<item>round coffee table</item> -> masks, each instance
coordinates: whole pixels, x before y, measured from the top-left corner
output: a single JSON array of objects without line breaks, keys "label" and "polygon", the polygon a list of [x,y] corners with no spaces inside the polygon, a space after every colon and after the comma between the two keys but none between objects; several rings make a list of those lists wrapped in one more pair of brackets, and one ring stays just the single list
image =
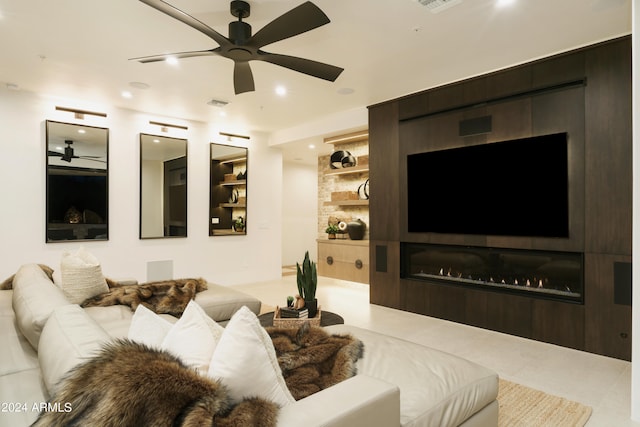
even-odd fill
[{"label": "round coffee table", "polygon": [[[344,324],[344,319],[337,314],[330,312],[322,310],[321,314],[320,325],[322,327],[339,324]],[[258,318],[262,326],[267,327],[273,326],[274,312],[268,312],[258,316]]]}]

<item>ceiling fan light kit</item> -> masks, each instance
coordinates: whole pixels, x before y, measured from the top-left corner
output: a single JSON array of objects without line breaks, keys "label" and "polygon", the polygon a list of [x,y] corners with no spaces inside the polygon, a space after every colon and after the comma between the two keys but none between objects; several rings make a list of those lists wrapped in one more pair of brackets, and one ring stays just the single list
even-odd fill
[{"label": "ceiling fan light kit", "polygon": [[143,63],[162,61],[169,57],[182,58],[205,56],[221,56],[234,61],[234,71],[233,76],[235,93],[238,94],[255,90],[253,75],[248,62],[255,60],[267,62],[305,74],[332,82],[336,80],[343,70],[339,67],[303,58],[266,52],[262,48],[270,44],[301,34],[329,23],[329,18],[316,5],[309,1],[305,2],[275,19],[253,35],[251,26],[242,20],[250,16],[250,6],[248,2],[240,0],[231,1],[230,6],[231,15],[239,19],[228,24],[229,37],[225,37],[212,28],[184,12],[161,0],[139,0],[142,2],[206,35],[220,45],[214,49],[132,58]]}]

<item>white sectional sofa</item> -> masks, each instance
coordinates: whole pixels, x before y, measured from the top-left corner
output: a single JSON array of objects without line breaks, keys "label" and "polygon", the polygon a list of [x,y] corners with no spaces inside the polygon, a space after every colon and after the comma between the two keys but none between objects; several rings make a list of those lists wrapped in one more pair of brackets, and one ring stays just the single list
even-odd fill
[{"label": "white sectional sofa", "polygon": [[[498,417],[498,378],[495,372],[471,362],[433,349],[366,330],[345,325],[336,325],[325,328],[330,333],[349,333],[362,341],[365,347],[364,357],[358,362],[358,375],[329,388],[281,408],[277,426],[393,427],[441,426],[496,426]],[[92,355],[108,340],[126,337],[133,316],[129,307],[121,306],[82,308],[68,302],[60,290],[35,263],[21,267],[14,279],[13,290],[0,291],[0,376],[0,426],[27,427],[37,418],[38,410],[49,397],[49,392],[61,374]],[[245,294],[226,287],[209,284],[209,290],[199,293],[195,300],[216,321],[225,321],[244,304],[257,314],[261,302]]]}]

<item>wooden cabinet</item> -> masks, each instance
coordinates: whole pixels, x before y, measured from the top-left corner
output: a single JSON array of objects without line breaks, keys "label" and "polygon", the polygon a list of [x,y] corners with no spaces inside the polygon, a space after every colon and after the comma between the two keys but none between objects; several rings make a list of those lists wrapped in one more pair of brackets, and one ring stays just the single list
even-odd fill
[{"label": "wooden cabinet", "polygon": [[337,239],[333,240],[323,239],[318,239],[318,275],[328,277],[363,283],[369,283],[369,240],[357,240]]}]

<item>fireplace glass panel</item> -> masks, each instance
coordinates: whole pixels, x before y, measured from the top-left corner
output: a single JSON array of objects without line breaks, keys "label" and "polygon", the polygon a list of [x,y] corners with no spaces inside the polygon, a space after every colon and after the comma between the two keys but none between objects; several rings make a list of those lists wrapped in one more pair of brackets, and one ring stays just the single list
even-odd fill
[{"label": "fireplace glass panel", "polygon": [[523,294],[536,297],[569,301],[583,303],[583,257],[581,253],[476,247],[426,244],[403,243],[402,248],[402,278],[482,288],[489,290]]}]

